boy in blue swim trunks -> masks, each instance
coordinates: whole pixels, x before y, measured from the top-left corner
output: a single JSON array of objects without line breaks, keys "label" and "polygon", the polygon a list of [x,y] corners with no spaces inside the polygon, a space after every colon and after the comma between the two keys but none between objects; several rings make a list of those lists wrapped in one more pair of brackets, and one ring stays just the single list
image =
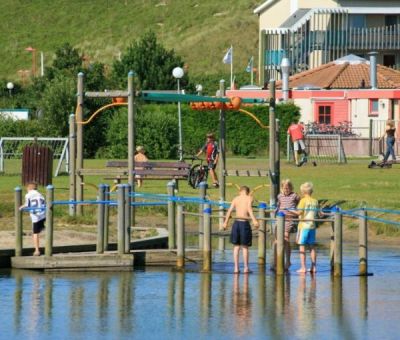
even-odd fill
[{"label": "boy in blue swim trunks", "polygon": [[236,211],[235,221],[232,227],[231,236],[231,242],[234,246],[234,273],[239,274],[239,254],[240,248],[242,248],[244,265],[244,273],[249,273],[249,253],[248,249],[252,244],[252,233],[249,219],[251,218],[255,227],[259,226],[258,222],[255,217],[252,208],[252,198],[249,194],[251,190],[246,186],[242,186],[239,191],[239,195],[234,198],[228,211],[223,226],[224,230],[227,228],[229,220],[233,210]]},{"label": "boy in blue swim trunks", "polygon": [[307,273],[306,264],[306,246],[310,247],[311,266],[309,270],[312,273],[316,273],[316,263],[315,238],[316,233],[314,220],[318,215],[318,210],[319,206],[317,200],[311,197],[313,190],[313,183],[307,182],[300,186],[302,197],[297,207],[299,210],[295,212],[299,216],[299,220],[297,236],[297,242],[299,245],[301,268],[296,272],[301,273]]}]

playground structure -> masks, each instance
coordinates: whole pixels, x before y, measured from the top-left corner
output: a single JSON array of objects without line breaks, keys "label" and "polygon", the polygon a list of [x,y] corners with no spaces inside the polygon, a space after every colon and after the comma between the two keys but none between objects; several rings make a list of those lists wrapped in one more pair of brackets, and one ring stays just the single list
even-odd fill
[{"label": "playground structure", "polygon": [[[10,260],[13,268],[49,270],[72,269],[98,269],[106,267],[132,269],[138,265],[172,265],[181,270],[185,269],[187,261],[198,265],[198,269],[204,272],[212,272],[212,237],[225,238],[229,234],[224,231],[213,231],[213,220],[220,219],[220,215],[213,215],[213,207],[218,210],[220,206],[227,207],[225,202],[206,200],[206,183],[200,183],[199,198],[176,196],[174,191],[175,183],[171,182],[167,185],[168,195],[135,193],[128,184],[118,185],[117,198],[111,200],[108,186],[100,185],[98,189],[98,199],[93,201],[73,202],[77,205],[97,205],[97,242],[95,252],[82,251],[78,253],[53,254],[54,220],[56,206],[69,205],[70,201],[55,201],[54,187],[50,185],[46,190],[46,209],[45,256],[23,256],[23,233],[22,216],[23,212],[19,210],[22,200],[22,190],[18,186],[15,190],[15,231],[16,235],[15,256]],[[339,277],[343,275],[343,217],[351,217],[359,219],[359,275],[368,275],[368,220],[379,220],[378,218],[368,217],[367,212],[374,209],[362,208],[344,211],[334,207],[330,209],[322,209],[328,218],[313,220],[317,222],[323,222],[333,224],[330,246],[331,270],[333,275]],[[131,229],[131,210],[135,207],[167,205],[168,215],[168,248],[162,237],[157,244],[157,238],[152,245],[161,249],[145,250],[137,249],[130,239]],[[276,225],[277,252],[271,257],[271,263],[276,263],[276,275],[284,275],[284,235],[285,215],[279,212],[276,217],[271,214],[275,208],[261,202],[257,208],[260,227],[254,234],[258,236],[258,264],[260,270],[266,270],[266,245],[268,241],[273,241],[275,237],[272,231]],[[186,249],[185,244],[186,225],[185,227],[185,216],[199,218],[198,249]],[[112,206],[117,209],[116,227],[117,231],[117,245],[110,245],[108,237],[111,226],[109,222],[109,210]],[[188,205],[198,204],[199,213],[188,211]],[[143,202],[135,201],[134,198],[145,198],[152,201]]]},{"label": "playground structure", "polygon": [[[209,97],[205,96],[149,92],[137,93],[133,85],[133,72],[128,72],[127,91],[84,92],[84,73],[78,73],[77,92],[77,106],[75,115],[71,115],[69,121],[70,133],[69,140],[70,166],[69,195],[71,203],[84,201],[84,176],[91,175],[128,175],[128,184],[135,193],[135,165],[134,154],[136,137],[135,132],[135,119],[137,107],[136,101],[138,97],[145,101],[172,102],[200,103],[196,104],[196,108],[208,106],[219,111],[219,142],[220,156],[219,177],[220,181],[219,196],[219,201],[226,201],[226,177],[229,173],[226,168],[225,145],[226,134],[225,119],[225,109],[238,109],[242,103],[253,104],[257,103],[262,104],[267,102],[265,100],[255,99],[226,98],[224,80],[220,81],[220,97]],[[85,169],[83,159],[83,126],[87,124],[100,112],[110,107],[124,105],[128,107],[128,161],[127,172],[122,169]],[[275,118],[275,81],[271,80],[270,84],[271,94],[269,101],[269,116],[270,140],[269,149],[270,160],[268,173],[270,180],[270,205],[274,205],[278,193],[280,168],[278,134],[279,126]],[[83,115],[85,98],[111,98],[113,102],[96,111],[89,119],[84,120]],[[72,216],[82,214],[82,205],[71,204],[69,212]],[[219,212],[220,216],[219,227],[222,228],[224,210],[222,207]],[[254,171],[249,171],[246,176],[260,176],[260,172]],[[132,222],[134,225],[134,209],[132,209]],[[253,114],[244,110],[249,116]],[[258,125],[262,124],[258,119]]]}]

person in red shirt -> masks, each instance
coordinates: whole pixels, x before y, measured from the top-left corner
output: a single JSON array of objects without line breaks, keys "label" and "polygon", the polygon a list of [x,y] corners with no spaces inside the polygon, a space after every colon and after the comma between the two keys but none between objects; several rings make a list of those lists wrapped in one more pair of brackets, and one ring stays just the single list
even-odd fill
[{"label": "person in red shirt", "polygon": [[[297,166],[300,166],[307,162],[307,155],[305,147],[304,138],[304,128],[302,124],[300,123],[292,122],[287,132],[290,136],[293,143],[294,148],[294,152],[295,162]],[[302,160],[299,163],[299,153],[302,153],[304,155]]]},{"label": "person in red shirt", "polygon": [[217,142],[215,141],[215,137],[213,133],[208,133],[206,137],[207,137],[207,140],[204,146],[200,150],[196,156],[198,157],[204,152],[206,155],[209,172],[211,176],[213,182],[213,186],[215,187],[219,187],[219,184],[217,176],[215,170],[218,162],[219,156],[219,151]]}]

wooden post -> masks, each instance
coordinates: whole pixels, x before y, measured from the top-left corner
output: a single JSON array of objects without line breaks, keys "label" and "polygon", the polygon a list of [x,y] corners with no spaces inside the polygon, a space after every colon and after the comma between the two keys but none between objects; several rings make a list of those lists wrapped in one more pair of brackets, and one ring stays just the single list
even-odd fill
[{"label": "wooden post", "polygon": [[266,221],[262,219],[264,219],[266,215],[266,210],[267,206],[266,203],[262,202],[259,205],[258,217],[260,218],[259,222],[258,237],[258,263],[265,271],[266,257]]},{"label": "wooden post", "polygon": [[334,251],[334,276],[342,276],[342,215],[339,209],[336,209],[334,215],[334,240],[335,244]]},{"label": "wooden post", "polygon": [[21,207],[22,203],[22,190],[19,186],[15,188],[15,201],[14,199],[15,205],[14,215],[15,219],[15,256],[22,256],[23,242],[23,221],[22,216],[23,212],[18,209]]},{"label": "wooden post", "polygon": [[205,204],[204,209],[204,235],[203,256],[203,271],[206,272],[210,272],[212,269],[212,255],[211,246],[212,248],[211,239],[211,218],[212,210],[210,204]]},{"label": "wooden post", "polygon": [[97,237],[96,254],[100,254],[104,253],[104,224],[105,220],[104,219],[105,207],[104,203],[105,199],[105,187],[102,183],[98,187],[98,200],[100,203],[98,204],[97,225]]},{"label": "wooden post", "polygon": [[129,253],[130,252],[131,232],[131,207],[132,209],[131,202],[131,185],[129,184],[125,184],[125,208],[124,212],[125,216],[125,234],[124,238],[125,242],[125,253]]},{"label": "wooden post", "polygon": [[[105,205],[104,218],[104,234],[103,239],[104,243],[103,247],[104,251],[108,251],[109,233],[109,223],[110,205],[109,203]],[[104,193],[105,191],[104,200],[106,201],[110,201],[110,186],[108,185],[104,185]]]},{"label": "wooden post", "polygon": [[[83,157],[83,127],[82,123],[83,119],[84,93],[84,86],[83,82],[84,78],[84,73],[80,72],[78,75],[77,94],[77,98],[76,119],[77,123],[76,132],[76,171],[82,170],[84,166]],[[76,198],[78,201],[82,201],[84,196],[83,191],[84,176],[80,174],[76,174]],[[81,215],[83,211],[82,205],[76,205],[76,214]]]},{"label": "wooden post", "polygon": [[169,249],[175,249],[176,247],[176,234],[175,232],[176,228],[175,221],[176,223],[175,216],[175,210],[176,204],[174,200],[173,199],[175,195],[175,183],[174,181],[170,181],[167,185],[167,190],[168,196],[172,198],[168,200],[168,206],[167,204],[168,210],[168,243]]},{"label": "wooden post", "polygon": [[284,264],[285,260],[284,251],[284,233],[285,221],[285,217],[284,213],[280,212],[279,211],[276,215],[277,227],[277,233],[276,231],[277,236],[276,263],[276,275],[280,275],[284,274]]},{"label": "wooden post", "polygon": [[54,192],[54,188],[51,184],[46,187],[46,215],[45,248],[45,256],[52,256],[53,250],[53,210]]},{"label": "wooden post", "polygon": [[[200,203],[199,206],[199,226],[198,230],[199,232],[198,237],[199,249],[203,249],[203,243],[204,237],[203,239],[204,219],[204,204]],[[201,182],[199,185],[199,197],[201,200],[205,200],[207,191],[207,187],[208,187],[206,182]]]},{"label": "wooden post", "polygon": [[185,264],[185,236],[184,215],[184,209],[183,205],[179,204],[177,206],[177,267],[180,269],[184,268]]},{"label": "wooden post", "polygon": [[[135,192],[135,182],[134,184],[135,177],[134,173],[135,165],[134,154],[135,156],[135,123],[136,111],[135,94],[135,90],[133,84],[133,80],[134,72],[129,70],[128,77],[128,182],[131,187],[132,194]],[[132,207],[131,212],[131,222],[134,226],[135,222],[135,207]],[[134,195],[131,200],[134,202]]]},{"label": "wooden post", "polygon": [[270,100],[269,109],[269,161],[270,183],[270,206],[275,207],[276,205],[276,198],[278,193],[278,189],[279,183],[277,182],[276,163],[276,131],[275,106],[275,95],[276,97],[275,88],[275,80],[271,79],[269,83]]},{"label": "wooden post", "polygon": [[330,269],[331,273],[333,273],[334,267],[334,253],[335,249],[334,226],[334,222],[331,222],[330,242]]},{"label": "wooden post", "polygon": [[279,195],[280,175],[280,152],[279,135],[280,123],[279,119],[275,119],[275,165],[274,169],[275,177],[275,181],[277,184],[275,188],[275,196],[277,199],[278,193]]},{"label": "wooden post", "polygon": [[368,275],[368,232],[367,215],[367,211],[363,208],[360,213],[361,217],[359,219],[359,275]]},{"label": "wooden post", "polygon": [[[225,202],[226,196],[226,180],[225,176],[226,168],[226,151],[225,147],[226,133],[226,121],[225,112],[222,108],[220,111],[219,120],[220,131],[219,142],[219,150],[220,154],[219,159],[219,198],[220,202]],[[224,217],[225,211],[224,206],[220,204],[218,213],[219,215],[219,231],[223,230]],[[225,97],[225,81],[220,79],[219,94],[220,97]],[[218,248],[221,252],[225,250],[225,238],[221,236],[218,240]]]},{"label": "wooden post", "polygon": [[118,249],[118,254],[124,254],[125,246],[125,191],[125,186],[121,184],[117,186],[117,191],[118,211],[117,218],[118,224],[117,237],[118,241],[117,245]]},{"label": "wooden post", "polygon": [[[76,128],[75,115],[71,114],[69,117],[69,157],[70,161],[69,166],[69,197],[70,201],[76,201]],[[76,205],[72,203],[69,207],[69,216],[76,216]]]}]

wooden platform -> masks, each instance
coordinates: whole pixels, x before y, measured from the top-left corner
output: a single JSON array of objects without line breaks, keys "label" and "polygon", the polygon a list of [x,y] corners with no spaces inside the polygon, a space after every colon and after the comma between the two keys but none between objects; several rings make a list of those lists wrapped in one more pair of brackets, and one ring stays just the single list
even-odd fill
[{"label": "wooden platform", "polygon": [[[147,266],[174,266],[176,263],[176,251],[165,249],[154,249],[150,250],[136,250],[132,251],[128,254],[119,254],[114,251],[107,252],[103,254],[98,254],[90,252],[55,254],[51,257],[41,256],[23,256],[11,258],[11,267],[19,269],[30,269],[34,270],[59,271],[81,270],[88,271],[111,270],[132,270],[136,267]],[[187,250],[186,255],[186,261],[196,263],[201,260],[201,252],[197,250]]]}]

